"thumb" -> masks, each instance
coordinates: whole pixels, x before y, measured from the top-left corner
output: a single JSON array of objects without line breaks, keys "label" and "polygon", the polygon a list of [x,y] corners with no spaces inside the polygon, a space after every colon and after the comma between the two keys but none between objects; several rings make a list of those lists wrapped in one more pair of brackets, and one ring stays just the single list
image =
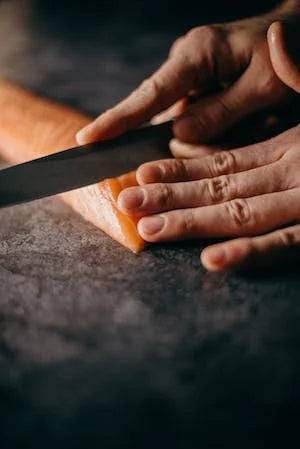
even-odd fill
[{"label": "thumb", "polygon": [[297,65],[297,61],[294,61],[289,53],[291,48],[287,48],[288,40],[288,29],[284,30],[283,25],[279,22],[274,22],[270,27],[267,34],[271,61],[274,69],[278,77],[287,85],[293,89],[300,93],[300,69]]}]

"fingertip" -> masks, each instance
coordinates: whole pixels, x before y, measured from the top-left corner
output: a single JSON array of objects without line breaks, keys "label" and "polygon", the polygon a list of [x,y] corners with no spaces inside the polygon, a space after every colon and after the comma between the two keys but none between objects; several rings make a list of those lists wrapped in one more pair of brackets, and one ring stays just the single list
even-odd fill
[{"label": "fingertip", "polygon": [[[174,157],[180,157],[181,151],[181,146],[179,140],[175,138],[172,138],[169,143],[169,148]],[[179,146],[179,150],[178,148]]]},{"label": "fingertip", "polygon": [[176,138],[172,138],[169,142],[169,148],[170,150],[176,158],[177,153],[178,154],[182,154],[182,150],[190,149],[190,145],[180,141],[180,140]]},{"label": "fingertip", "polygon": [[200,259],[202,264],[207,270],[215,272],[223,271],[224,269],[224,264],[225,258],[226,256],[224,251],[223,248],[214,246],[212,247],[208,247],[201,251]]},{"label": "fingertip", "polygon": [[91,133],[93,126],[93,122],[83,128],[77,132],[76,137],[77,142],[79,145],[83,145],[87,144],[91,142]]},{"label": "fingertip", "polygon": [[196,159],[204,157],[221,151],[225,149],[225,147],[214,145],[196,144],[186,143],[182,142],[177,139],[173,138],[169,143],[169,147],[171,152],[175,158],[186,159]]},{"label": "fingertip", "polygon": [[146,241],[150,242],[154,242],[159,241],[159,236],[161,232],[164,228],[166,224],[166,218],[162,215],[156,215],[152,216],[142,217],[139,221],[137,227],[139,233],[142,238]]},{"label": "fingertip", "polygon": [[192,158],[198,155],[198,149],[199,147],[195,145],[186,143],[179,140],[175,138],[173,138],[169,143],[169,148],[171,152],[175,158],[183,158],[187,159]]},{"label": "fingertip", "polygon": [[144,202],[146,198],[146,194],[145,190],[139,187],[130,187],[123,190],[119,195],[117,201],[117,206],[120,210],[122,212],[129,215],[134,214],[142,207]]},{"label": "fingertip", "polygon": [[214,245],[208,247],[203,250],[200,257],[201,261],[205,268],[211,271],[221,271],[231,269],[240,266],[245,263],[248,257],[251,252],[251,247],[249,239],[245,238],[240,239],[236,239],[236,240]]}]

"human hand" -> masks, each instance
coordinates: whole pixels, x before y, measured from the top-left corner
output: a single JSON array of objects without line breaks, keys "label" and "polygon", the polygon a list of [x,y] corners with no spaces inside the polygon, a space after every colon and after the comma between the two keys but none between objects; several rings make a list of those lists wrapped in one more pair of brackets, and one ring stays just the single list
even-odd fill
[{"label": "human hand", "polygon": [[[295,101],[286,108],[280,108],[276,111],[265,111],[262,113],[257,113],[240,122],[217,140],[208,144],[203,143],[195,145],[184,143],[177,139],[172,139],[170,143],[170,147],[174,156],[182,158],[195,158],[221,151],[225,149],[237,147],[267,139],[295,125],[299,122],[299,96]],[[296,17],[287,23],[274,22],[268,29],[267,38],[271,62],[274,70],[281,81],[300,94],[300,62],[299,41],[295,39],[299,25],[299,19],[297,22]]]},{"label": "human hand", "polygon": [[119,209],[127,214],[143,217],[138,221],[138,231],[146,241],[153,242],[193,238],[234,237],[238,238],[208,247],[202,252],[201,261],[208,270],[219,271],[240,266],[251,262],[264,261],[275,252],[300,245],[300,224],[290,224],[300,221],[300,124],[274,138],[258,144],[197,159],[178,160],[174,159],[153,162],[142,165],[137,172],[137,177],[140,187],[133,187],[125,190],[119,195],[118,202]]},{"label": "human hand", "polygon": [[[148,121],[158,114],[170,108],[164,115],[165,120],[174,115],[179,117],[174,124],[174,135],[182,141],[198,143],[210,141],[243,118],[256,111],[276,106],[292,97],[291,91],[277,78],[270,61],[268,47],[265,37],[268,27],[274,20],[287,17],[292,13],[294,1],[288,0],[270,14],[259,17],[227,24],[204,26],[193,29],[185,36],[176,41],[171,50],[169,60],[126,99],[115,107],[107,111],[76,136],[80,145],[93,141],[115,137]],[[191,94],[197,97],[197,102],[189,106],[184,98]]]}]

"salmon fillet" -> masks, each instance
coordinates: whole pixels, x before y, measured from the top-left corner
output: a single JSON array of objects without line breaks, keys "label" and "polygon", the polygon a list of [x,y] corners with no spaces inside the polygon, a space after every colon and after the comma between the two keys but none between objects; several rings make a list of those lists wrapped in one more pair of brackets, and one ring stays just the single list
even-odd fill
[{"label": "salmon fillet", "polygon": [[[91,122],[91,118],[73,109],[50,100],[41,98],[28,91],[5,80],[0,80],[0,155],[6,160],[13,164],[20,163],[76,146],[75,134],[81,128]],[[117,197],[124,188],[137,185],[135,171],[113,179],[107,179],[97,184],[63,193],[59,196],[78,213],[124,246],[135,252],[141,251],[145,246],[145,242],[139,235],[137,231],[137,219],[128,216],[120,212],[116,206]]]}]

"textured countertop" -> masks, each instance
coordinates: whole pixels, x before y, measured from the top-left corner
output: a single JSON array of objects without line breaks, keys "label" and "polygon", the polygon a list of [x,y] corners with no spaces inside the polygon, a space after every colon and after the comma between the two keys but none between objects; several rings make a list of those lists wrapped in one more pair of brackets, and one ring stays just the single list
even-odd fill
[{"label": "textured countertop", "polygon": [[[51,198],[0,211],[0,443],[2,448],[76,448],[131,449],[237,447],[250,448],[299,447],[291,438],[298,433],[299,404],[300,282],[299,269],[253,274],[209,274],[199,265],[199,254],[204,243],[154,245],[139,255],[133,255],[79,217],[57,199]],[[130,12],[119,5],[118,14],[113,14],[109,7],[77,2],[11,0],[0,3],[0,73],[41,93],[95,114],[116,102],[156,67],[166,55],[170,44],[181,28],[179,20],[166,32],[163,19],[146,26],[136,11],[134,21]],[[185,15],[183,29],[190,25]]]}]

